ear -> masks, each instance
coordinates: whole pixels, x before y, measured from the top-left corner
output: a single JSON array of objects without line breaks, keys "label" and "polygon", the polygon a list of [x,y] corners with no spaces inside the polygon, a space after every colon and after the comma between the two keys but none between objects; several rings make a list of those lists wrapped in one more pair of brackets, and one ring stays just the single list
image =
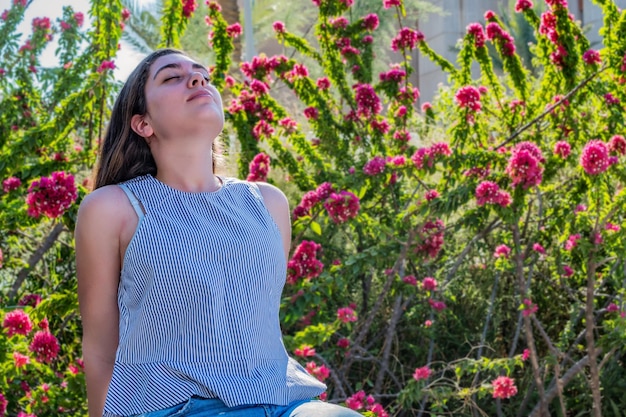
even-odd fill
[{"label": "ear", "polygon": [[141,115],[134,115],[131,119],[131,126],[132,130],[140,136],[147,139],[152,136],[154,132],[152,127],[150,123],[146,120],[145,116]]}]

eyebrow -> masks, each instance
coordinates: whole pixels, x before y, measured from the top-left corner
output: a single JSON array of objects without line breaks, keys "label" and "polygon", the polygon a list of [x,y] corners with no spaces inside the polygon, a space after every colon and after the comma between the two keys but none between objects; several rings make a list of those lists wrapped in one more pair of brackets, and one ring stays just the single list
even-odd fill
[{"label": "eyebrow", "polygon": [[[171,63],[163,66],[157,70],[153,78],[153,80],[155,80],[157,76],[162,70],[170,68],[180,69],[183,66],[179,63]],[[199,64],[194,62],[193,64],[192,62],[192,68],[207,71],[207,68],[202,65]]]}]

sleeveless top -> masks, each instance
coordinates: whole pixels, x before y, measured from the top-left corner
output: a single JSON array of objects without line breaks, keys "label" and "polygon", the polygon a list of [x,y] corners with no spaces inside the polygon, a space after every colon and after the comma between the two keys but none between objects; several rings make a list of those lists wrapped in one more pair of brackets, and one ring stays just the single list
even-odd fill
[{"label": "sleeveless top", "polygon": [[289,356],[283,344],[279,320],[280,299],[286,276],[286,264],[280,231],[265,206],[257,185],[232,178],[222,178],[223,186],[215,192],[191,193],[172,188],[147,174],[120,184],[138,213],[139,223],[124,256],[118,292],[119,322],[119,343],[104,409],[104,417],[124,416],[169,408],[195,395],[207,398],[220,398],[228,407],[249,404],[267,404],[284,405],[321,394],[326,387]]}]

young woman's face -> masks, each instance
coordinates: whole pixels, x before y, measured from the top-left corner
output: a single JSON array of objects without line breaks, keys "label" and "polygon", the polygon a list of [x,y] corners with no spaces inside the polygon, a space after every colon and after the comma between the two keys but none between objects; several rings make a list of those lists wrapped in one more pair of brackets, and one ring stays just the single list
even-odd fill
[{"label": "young woman's face", "polygon": [[207,69],[190,58],[180,54],[171,54],[160,57],[151,65],[145,89],[147,109],[147,117],[153,128],[155,136],[175,137],[181,135],[199,133],[210,134],[215,138],[221,131],[224,124],[224,117],[222,103],[219,92],[209,82],[209,74]]}]

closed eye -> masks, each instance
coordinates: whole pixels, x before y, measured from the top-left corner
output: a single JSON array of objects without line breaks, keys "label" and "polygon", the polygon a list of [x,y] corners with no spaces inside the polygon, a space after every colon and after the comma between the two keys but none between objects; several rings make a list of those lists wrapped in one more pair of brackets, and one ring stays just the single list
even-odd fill
[{"label": "closed eye", "polygon": [[180,76],[176,75],[178,76],[171,76],[164,79],[164,82],[167,82],[171,80],[180,78]]}]

